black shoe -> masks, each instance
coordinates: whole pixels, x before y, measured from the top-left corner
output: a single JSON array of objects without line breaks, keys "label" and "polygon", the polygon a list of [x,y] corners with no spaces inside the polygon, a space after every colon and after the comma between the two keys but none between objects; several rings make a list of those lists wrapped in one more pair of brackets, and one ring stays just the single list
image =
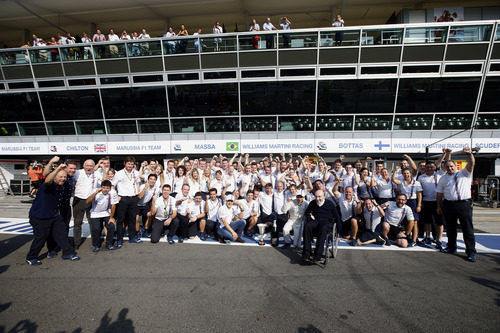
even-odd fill
[{"label": "black shoe", "polygon": [[457,250],[456,249],[448,248],[449,247],[445,248],[443,252],[445,253],[452,254],[457,254]]},{"label": "black shoe", "polygon": [[284,245],[280,247],[280,249],[285,250],[290,248],[290,244],[289,243],[285,243]]},{"label": "black shoe", "polygon": [[242,243],[247,243],[240,237],[238,237],[235,241],[235,242]]},{"label": "black shoe", "polygon": [[381,245],[386,245],[386,242],[384,238],[382,238],[379,234],[376,238],[376,244]]},{"label": "black shoe", "polygon": [[390,240],[386,237],[387,238],[383,238],[385,242],[385,244],[383,245],[390,246],[391,246]]},{"label": "black shoe", "polygon": [[467,256],[467,260],[474,263],[475,261],[476,263],[476,257],[474,253],[472,253]]}]

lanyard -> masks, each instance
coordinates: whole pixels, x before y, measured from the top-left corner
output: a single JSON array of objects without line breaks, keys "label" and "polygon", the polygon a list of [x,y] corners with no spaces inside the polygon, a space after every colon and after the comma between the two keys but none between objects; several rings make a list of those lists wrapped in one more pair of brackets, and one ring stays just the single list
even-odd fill
[{"label": "lanyard", "polygon": [[[170,200],[170,196],[167,200],[166,204],[164,199],[163,201],[164,203],[164,216],[165,218],[169,218],[170,215],[171,217],[172,211],[172,200]],[[168,216],[167,213],[167,207],[168,209]]]},{"label": "lanyard", "polygon": [[111,204],[111,197],[109,192],[108,194],[108,205],[106,210],[110,212],[111,212],[111,208],[110,210]]},{"label": "lanyard", "polygon": [[409,197],[408,198],[408,199],[412,199],[412,198],[414,191],[415,183],[415,179],[412,179],[411,186],[411,192]]},{"label": "lanyard", "polygon": [[461,200],[461,198],[458,187],[457,173],[455,173],[454,177],[455,183],[456,195],[457,193],[458,200]]},{"label": "lanyard", "polygon": [[92,182],[91,186],[92,192],[94,188],[95,178],[95,176],[94,171],[89,175],[86,174],[86,175],[89,180],[91,175],[92,177]]}]

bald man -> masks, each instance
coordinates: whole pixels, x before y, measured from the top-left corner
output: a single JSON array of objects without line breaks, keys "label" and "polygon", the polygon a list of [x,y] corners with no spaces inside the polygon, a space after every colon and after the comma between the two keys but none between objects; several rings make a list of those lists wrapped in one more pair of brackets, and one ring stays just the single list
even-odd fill
[{"label": "bald man", "polygon": [[94,170],[95,164],[93,160],[89,159],[83,163],[83,168],[76,171],[73,178],[75,182],[74,192],[73,207],[74,229],[73,228],[74,238],[74,246],[77,250],[81,245],[82,225],[84,215],[86,215],[89,222],[90,220],[90,213],[91,203],[87,204],[86,199],[96,191],[100,186],[102,175]]}]

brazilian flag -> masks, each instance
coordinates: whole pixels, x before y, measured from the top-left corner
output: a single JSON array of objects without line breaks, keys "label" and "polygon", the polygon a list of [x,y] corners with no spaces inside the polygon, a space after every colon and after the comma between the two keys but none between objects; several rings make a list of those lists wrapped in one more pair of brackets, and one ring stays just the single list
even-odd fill
[{"label": "brazilian flag", "polygon": [[226,151],[237,151],[239,150],[239,146],[238,142],[226,142]]}]

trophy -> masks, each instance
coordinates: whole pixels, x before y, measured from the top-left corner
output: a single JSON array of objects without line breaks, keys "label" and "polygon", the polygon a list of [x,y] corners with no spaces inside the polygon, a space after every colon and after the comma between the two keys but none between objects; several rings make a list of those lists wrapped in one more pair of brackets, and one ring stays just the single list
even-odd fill
[{"label": "trophy", "polygon": [[264,237],[265,230],[267,226],[265,223],[259,223],[257,226],[259,230],[260,238],[258,244],[262,246],[266,245],[265,244]]}]

